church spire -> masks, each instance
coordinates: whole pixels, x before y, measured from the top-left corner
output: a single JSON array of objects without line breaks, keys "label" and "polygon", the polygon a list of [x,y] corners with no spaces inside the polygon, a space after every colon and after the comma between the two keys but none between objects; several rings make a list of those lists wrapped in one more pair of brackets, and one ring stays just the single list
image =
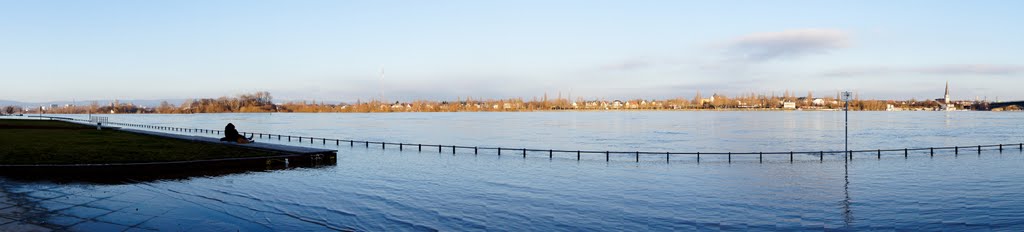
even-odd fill
[{"label": "church spire", "polygon": [[945,103],[948,104],[951,102],[949,90],[949,83],[947,79],[945,91],[944,98]]},{"label": "church spire", "polygon": [[943,102],[943,108],[945,108],[945,110],[953,110],[951,103],[951,101],[949,91],[949,83],[947,79],[944,97]]}]

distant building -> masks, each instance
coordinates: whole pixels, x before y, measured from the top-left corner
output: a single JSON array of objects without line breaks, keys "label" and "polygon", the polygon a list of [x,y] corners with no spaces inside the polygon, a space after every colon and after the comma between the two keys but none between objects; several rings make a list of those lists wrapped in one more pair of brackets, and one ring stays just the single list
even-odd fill
[{"label": "distant building", "polygon": [[611,104],[612,108],[616,108],[616,109],[620,108],[624,105],[622,101],[618,100],[614,100]]},{"label": "distant building", "polygon": [[794,102],[784,102],[783,105],[783,109],[796,109],[796,103]]}]

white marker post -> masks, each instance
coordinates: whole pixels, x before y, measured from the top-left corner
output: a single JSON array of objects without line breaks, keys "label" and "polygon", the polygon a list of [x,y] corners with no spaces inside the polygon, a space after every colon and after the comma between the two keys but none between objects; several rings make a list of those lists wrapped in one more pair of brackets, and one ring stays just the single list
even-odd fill
[{"label": "white marker post", "polygon": [[844,108],[845,113],[844,120],[845,124],[844,133],[844,148],[847,153],[849,153],[849,155],[852,159],[852,153],[850,153],[848,146],[848,121],[849,103],[852,99],[852,92],[848,91],[844,91],[843,93],[842,91],[842,99],[845,103],[845,110]]}]

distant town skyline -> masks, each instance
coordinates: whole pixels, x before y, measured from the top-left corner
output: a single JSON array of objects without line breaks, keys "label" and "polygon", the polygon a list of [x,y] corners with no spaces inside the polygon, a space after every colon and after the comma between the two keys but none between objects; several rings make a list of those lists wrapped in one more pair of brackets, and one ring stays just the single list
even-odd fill
[{"label": "distant town skyline", "polygon": [[556,94],[609,99],[661,99],[718,93],[729,95],[791,91],[795,95],[831,96],[838,90],[857,91],[865,99],[941,99],[948,80],[952,99],[1024,100],[1024,93],[1015,90],[1023,74],[1024,30],[1017,26],[1024,1],[873,1],[839,2],[801,1],[761,2],[720,1],[710,2],[652,1],[605,2],[585,1],[436,2],[242,1],[184,1],[162,2],[116,1],[0,1],[0,76],[0,100],[35,102],[82,100],[213,98],[251,91],[273,91],[275,99],[350,102],[383,97],[390,101],[430,99],[531,97]]}]

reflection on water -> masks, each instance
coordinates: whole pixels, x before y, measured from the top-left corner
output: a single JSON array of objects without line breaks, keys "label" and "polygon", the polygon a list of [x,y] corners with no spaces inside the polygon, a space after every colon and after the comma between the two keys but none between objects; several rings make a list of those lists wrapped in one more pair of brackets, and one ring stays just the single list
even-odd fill
[{"label": "reflection on water", "polygon": [[844,160],[844,198],[842,202],[844,221],[846,226],[849,227],[852,223],[854,219],[853,213],[850,206],[851,201],[849,191],[849,184],[850,186],[849,177],[849,159]]},{"label": "reflection on water", "polygon": [[[731,163],[721,156],[702,156],[700,164],[692,157],[679,157],[666,164],[663,156],[643,157],[637,164],[630,155],[605,162],[602,157],[586,157],[580,162],[573,156],[498,156],[492,152],[459,154],[327,145],[339,149],[338,166],[318,169],[299,169],[117,185],[69,184],[6,182],[11,190],[44,196],[63,193],[65,197],[40,202],[46,208],[82,201],[100,208],[139,209],[140,215],[152,215],[145,219],[100,216],[97,220],[112,225],[135,223],[145,228],[171,230],[206,229],[258,231],[277,230],[553,230],[637,231],[710,229],[719,230],[962,230],[1024,230],[1024,174],[1024,155],[1017,150],[987,151],[978,156],[914,153],[905,159],[900,155],[846,159],[842,156],[799,156],[792,164],[787,157],[767,156],[762,164],[756,156],[734,156]],[[113,115],[110,120],[214,129],[233,121],[241,130],[402,142],[608,150],[749,151],[767,147],[798,150],[842,150],[842,114],[838,112],[569,112],[563,113],[341,114]],[[1017,123],[1022,115],[1008,113],[972,112],[853,112],[850,125],[851,149],[983,144],[1022,141]],[[56,210],[54,221],[69,221],[66,217],[93,217],[88,210]]]}]

